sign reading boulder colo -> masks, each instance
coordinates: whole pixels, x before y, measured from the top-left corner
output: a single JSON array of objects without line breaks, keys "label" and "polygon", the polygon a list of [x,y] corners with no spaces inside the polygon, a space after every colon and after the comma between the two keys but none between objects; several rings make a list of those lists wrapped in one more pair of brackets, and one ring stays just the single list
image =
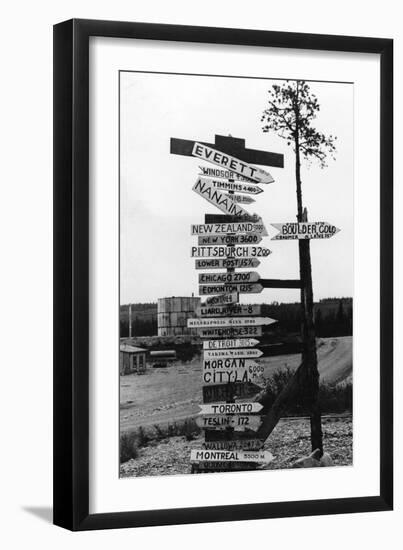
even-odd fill
[{"label": "sign reading boulder colo", "polygon": [[272,240],[281,240],[304,239],[325,239],[330,238],[340,231],[337,227],[326,222],[290,222],[286,223],[272,223],[271,225],[277,229],[280,232],[273,237]]}]

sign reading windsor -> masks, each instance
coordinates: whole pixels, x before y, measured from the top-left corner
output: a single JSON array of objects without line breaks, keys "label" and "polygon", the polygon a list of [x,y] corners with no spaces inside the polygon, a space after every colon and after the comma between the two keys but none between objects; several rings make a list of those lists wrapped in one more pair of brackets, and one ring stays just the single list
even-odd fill
[{"label": "sign reading windsor", "polygon": [[[200,223],[191,225],[191,235],[198,240],[191,248],[191,257],[195,259],[195,269],[216,270],[198,274],[199,294],[207,297],[199,309],[196,318],[187,319],[187,326],[198,331],[199,336],[203,339],[202,380],[203,403],[196,422],[204,431],[204,443],[202,449],[191,449],[192,472],[225,471],[235,468],[249,470],[270,462],[274,459],[271,453],[262,449],[268,435],[279,419],[262,415],[263,405],[253,399],[264,389],[265,366],[259,361],[264,352],[256,347],[264,334],[277,320],[262,315],[260,304],[239,304],[239,295],[260,293],[266,288],[305,288],[309,298],[309,280],[288,280],[262,279],[257,271],[250,271],[270,256],[271,250],[259,244],[268,233],[261,217],[247,212],[240,204],[258,203],[260,194],[265,190],[256,185],[274,183],[272,175],[254,164],[283,167],[283,155],[245,148],[243,139],[215,135],[215,145],[171,138],[171,153],[190,156],[214,164],[220,168],[201,167],[192,190],[223,212],[220,216],[205,215],[205,224]],[[272,240],[297,240],[330,238],[340,230],[326,222],[309,223],[299,218],[299,223],[271,223],[278,232]]]}]

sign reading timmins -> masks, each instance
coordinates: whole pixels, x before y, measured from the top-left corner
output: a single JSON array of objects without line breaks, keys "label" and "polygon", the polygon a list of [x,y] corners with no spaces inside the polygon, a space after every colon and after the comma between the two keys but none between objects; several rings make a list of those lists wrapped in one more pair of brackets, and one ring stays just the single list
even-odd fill
[{"label": "sign reading timmins", "polygon": [[[219,180],[215,179],[210,179],[211,183],[214,188],[227,192],[230,191],[238,193],[242,193],[248,195],[257,195],[263,192],[263,190],[255,184],[246,183],[240,182]],[[204,173],[199,175],[205,175]]]},{"label": "sign reading timmins", "polygon": [[268,184],[273,182],[274,180],[270,174],[262,169],[258,168],[229,155],[221,152],[206,145],[196,142],[195,143],[192,152],[193,156],[197,157],[230,170],[236,174],[242,176],[258,183],[264,183]]}]

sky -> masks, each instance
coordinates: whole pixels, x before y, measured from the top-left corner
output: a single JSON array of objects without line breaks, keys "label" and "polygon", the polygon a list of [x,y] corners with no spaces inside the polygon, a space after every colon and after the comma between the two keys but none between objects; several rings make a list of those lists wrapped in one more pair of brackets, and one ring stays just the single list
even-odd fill
[{"label": "sky", "polygon": [[[269,234],[260,244],[273,251],[256,269],[262,278],[298,278],[298,241],[273,241],[269,239],[278,232],[269,224],[296,220],[295,156],[291,147],[274,132],[263,133],[261,115],[267,105],[268,91],[279,80],[187,75],[120,72],[120,303],[154,302],[163,296],[198,296],[198,274],[203,272],[195,269],[195,259],[190,256],[191,245],[197,245],[197,238],[190,235],[190,225],[204,223],[204,213],[223,213],[192,190],[199,173],[199,165],[215,167],[196,158],[170,154],[170,137],[214,143],[215,133],[246,139],[246,147],[284,154],[284,168],[264,167],[274,178],[274,183],[261,186],[264,190],[252,205],[242,205],[245,209],[262,217]],[[328,297],[353,296],[353,84],[344,83],[310,82],[311,91],[318,97],[321,108],[314,125],[319,131],[337,136],[335,161],[329,159],[329,166],[323,170],[314,162],[302,167],[303,204],[308,208],[309,221],[327,221],[342,230],[330,239],[311,241],[312,275],[315,301]],[[299,291],[294,289],[266,289],[260,294],[241,294],[241,303],[295,302],[299,300]]]}]

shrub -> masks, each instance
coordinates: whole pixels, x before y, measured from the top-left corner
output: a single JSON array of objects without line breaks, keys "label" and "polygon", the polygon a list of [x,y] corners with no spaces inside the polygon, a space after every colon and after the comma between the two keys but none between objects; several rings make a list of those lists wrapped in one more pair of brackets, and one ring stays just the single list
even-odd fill
[{"label": "shrub", "polygon": [[138,454],[138,440],[136,432],[129,432],[120,434],[120,462],[123,463],[133,458],[137,458]]}]

